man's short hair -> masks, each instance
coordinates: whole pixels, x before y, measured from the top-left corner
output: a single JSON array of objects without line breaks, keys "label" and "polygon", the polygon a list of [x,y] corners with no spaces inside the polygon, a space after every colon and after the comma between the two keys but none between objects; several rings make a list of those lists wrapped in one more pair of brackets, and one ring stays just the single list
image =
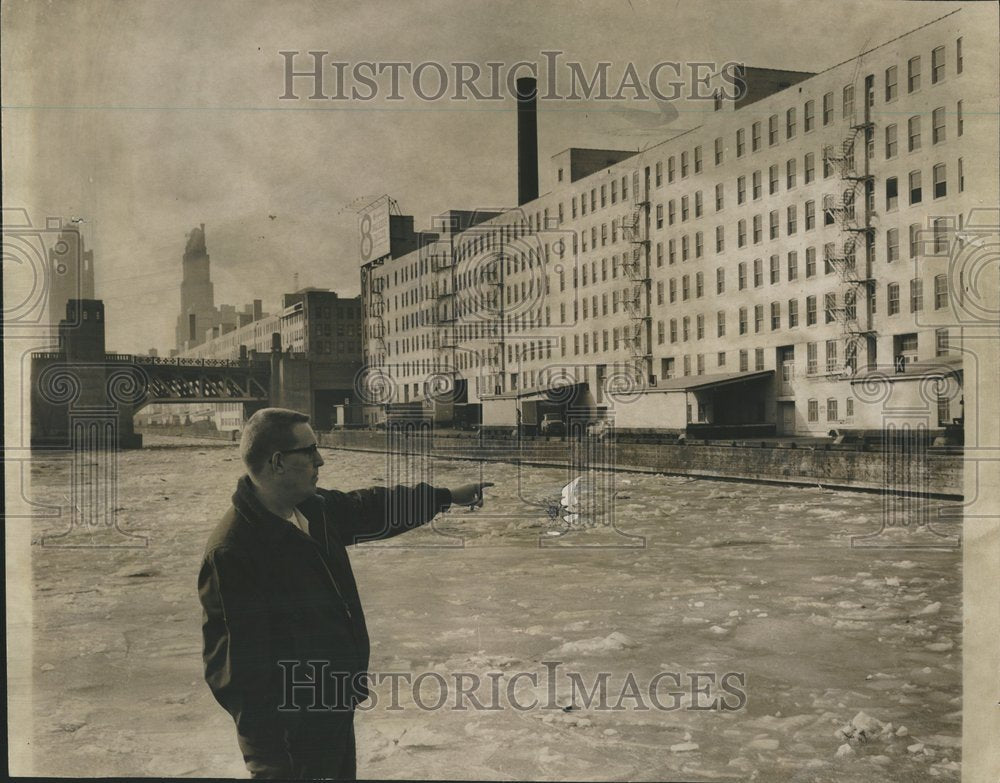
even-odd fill
[{"label": "man's short hair", "polygon": [[275,452],[291,448],[295,445],[291,427],[298,423],[308,423],[310,418],[307,414],[288,409],[272,407],[258,410],[247,421],[242,433],[240,448],[241,457],[249,472],[254,475],[258,474]]}]

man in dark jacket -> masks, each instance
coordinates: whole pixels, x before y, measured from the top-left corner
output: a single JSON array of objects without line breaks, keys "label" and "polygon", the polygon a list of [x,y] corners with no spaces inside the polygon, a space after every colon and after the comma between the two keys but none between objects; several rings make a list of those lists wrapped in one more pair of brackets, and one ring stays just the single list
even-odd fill
[{"label": "man in dark jacket", "polygon": [[234,717],[238,742],[252,777],[352,779],[356,774],[353,716],[355,705],[367,697],[368,633],[346,546],[390,537],[422,525],[450,505],[482,505],[482,491],[489,483],[473,483],[449,490],[422,483],[414,487],[373,488],[346,493],[317,488],[318,468],[324,464],[307,415],[294,411],[270,407],[254,414],[247,422],[241,441],[241,455],[248,472],[238,482],[232,506],[210,537],[198,579],[203,621],[205,678],[219,703]]}]

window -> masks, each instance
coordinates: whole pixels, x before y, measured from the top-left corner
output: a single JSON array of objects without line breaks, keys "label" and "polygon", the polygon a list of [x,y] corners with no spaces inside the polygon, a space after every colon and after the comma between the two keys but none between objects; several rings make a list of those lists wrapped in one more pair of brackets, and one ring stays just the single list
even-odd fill
[{"label": "window", "polygon": [[670,343],[676,343],[678,334],[677,329],[677,323],[676,319],[671,319],[669,324],[670,330]]},{"label": "window", "polygon": [[893,262],[899,260],[899,232],[897,228],[887,229],[886,235],[887,255],[887,262]]},{"label": "window", "polygon": [[896,177],[888,177],[885,182],[886,198],[886,211],[892,211],[898,208],[898,181]]},{"label": "window", "polygon": [[944,108],[940,107],[933,110],[932,115],[932,144],[937,144],[946,140],[946,131],[944,113]]},{"label": "window", "polygon": [[752,198],[756,200],[760,199],[762,194],[761,173],[759,170],[752,173]]},{"label": "window", "polygon": [[964,173],[963,158],[959,157],[957,162],[958,164],[958,192],[964,192]]},{"label": "window", "polygon": [[838,421],[838,404],[836,398],[828,398],[827,403],[827,421]]},{"label": "window", "polygon": [[843,102],[843,111],[842,115],[845,119],[853,117],[854,103],[854,89],[853,85],[845,85],[842,92]]},{"label": "window", "polygon": [[920,170],[909,172],[909,205],[919,204],[922,200],[922,178]]},{"label": "window", "polygon": [[688,301],[690,294],[690,280],[688,275],[683,275],[681,282],[681,295],[683,301]]},{"label": "window", "polygon": [[796,130],[796,110],[793,106],[786,111],[786,139],[791,139],[795,136]]},{"label": "window", "polygon": [[769,239],[777,239],[779,235],[779,216],[777,210],[769,212]]},{"label": "window", "polygon": [[897,66],[891,66],[885,70],[885,100],[887,103],[895,100],[897,93]]},{"label": "window", "polygon": [[936,84],[944,78],[945,72],[945,48],[941,46],[932,50],[931,57],[931,80],[932,84]]},{"label": "window", "polygon": [[672,183],[675,178],[675,157],[671,155],[668,159],[668,182]]},{"label": "window", "polygon": [[722,182],[715,185],[715,211],[721,211],[724,207],[724,188]]},{"label": "window", "polygon": [[795,281],[798,277],[797,251],[789,251],[787,258],[787,277],[789,282]]},{"label": "window", "polygon": [[754,308],[755,334],[762,331],[764,318],[764,309],[763,305],[756,305]]},{"label": "window", "polygon": [[687,261],[689,258],[689,246],[690,244],[688,235],[684,235],[681,240],[682,248],[682,261]]},{"label": "window", "polygon": [[908,92],[912,93],[920,88],[920,55],[910,59],[907,66]]},{"label": "window", "polygon": [[700,173],[702,170],[702,146],[697,146],[694,150],[694,169],[695,173]]},{"label": "window", "polygon": [[738,129],[736,133],[736,154],[738,158],[743,156],[745,151],[745,129]]},{"label": "window", "polygon": [[700,340],[704,339],[704,315],[699,313],[696,317],[696,339]]},{"label": "window", "polygon": [[676,280],[675,278],[671,278],[669,282],[669,302],[673,304],[676,300],[677,291]]},{"label": "window", "polygon": [[716,284],[717,294],[722,294],[725,290],[725,268],[719,267],[716,272],[717,286]]},{"label": "window", "polygon": [[818,344],[815,342],[807,342],[807,374],[816,374],[818,371]]},{"label": "window", "polygon": [[745,219],[740,219],[737,224],[738,232],[738,246],[743,248],[746,244],[746,223]]},{"label": "window", "polygon": [[721,253],[724,249],[724,228],[721,224],[715,228],[716,242],[716,253]]},{"label": "window", "polygon": [[695,194],[695,217],[697,218],[702,216],[703,212],[703,200],[702,191],[698,190]]},{"label": "window", "polygon": [[668,242],[668,262],[671,266],[675,263],[676,259],[676,243],[674,239],[670,239]]},{"label": "window", "polygon": [[815,123],[815,107],[813,99],[805,102],[804,107],[804,132],[808,133],[813,130]]},{"label": "window", "polygon": [[714,144],[714,161],[716,166],[723,164],[723,142],[722,138],[716,138]]},{"label": "window", "polygon": [[837,301],[837,297],[835,292],[824,294],[825,322],[828,324],[836,320]]},{"label": "window", "polygon": [[[676,206],[675,202],[672,198],[668,203],[667,215],[668,215],[667,219],[668,225],[674,225],[676,218]],[[662,227],[662,205],[657,205],[658,218],[659,223],[658,227]]]},{"label": "window", "polygon": [[789,159],[786,163],[786,186],[789,190],[796,186],[796,159]]},{"label": "window", "polygon": [[[661,345],[665,343],[665,325],[662,320],[657,322],[657,343]],[[605,336],[607,333],[605,330]],[[606,351],[606,345],[605,348]]]},{"label": "window", "polygon": [[763,274],[762,259],[754,259],[753,266],[753,283],[755,288],[763,286]]},{"label": "window", "polygon": [[656,242],[656,267],[663,267],[663,242]]},{"label": "window", "polygon": [[683,341],[688,341],[690,338],[690,318],[686,316],[682,319],[682,337]]},{"label": "window", "polygon": [[689,218],[689,199],[687,195],[681,197],[681,221],[686,222]]},{"label": "window", "polygon": [[682,178],[686,178],[688,175],[689,166],[688,159],[688,155],[687,151],[682,151],[680,158],[680,173]]},{"label": "window", "polygon": [[921,120],[920,116],[914,116],[908,119],[908,151],[912,152],[921,148]]},{"label": "window", "polygon": [[778,255],[772,255],[769,260],[769,276],[770,284],[777,284],[780,280],[780,260]]},{"label": "window", "polygon": [[741,350],[739,353],[739,357],[740,371],[744,372],[748,371],[748,350]]},{"label": "window", "polygon": [[816,221],[815,206],[815,202],[811,200],[805,202],[805,229],[810,230],[815,228]]},{"label": "window", "polygon": [[934,281],[934,309],[938,310],[946,308],[948,303],[948,283],[946,274],[940,274],[935,276]]},{"label": "window", "polygon": [[780,302],[772,302],[770,306],[770,311],[771,331],[780,329],[781,314],[780,307]]},{"label": "window", "polygon": [[898,314],[899,310],[899,287],[898,283],[889,283],[887,287],[887,312],[890,316]]},{"label": "window", "polygon": [[656,296],[658,305],[664,305],[664,281],[657,281],[656,286]]},{"label": "window", "polygon": [[739,334],[744,335],[748,332],[747,313],[747,308],[742,306],[739,310]]},{"label": "window", "polygon": [[911,224],[909,227],[909,257],[912,259],[918,257],[919,253],[919,224]]},{"label": "window", "polygon": [[769,143],[770,147],[776,145],[778,141],[778,115],[771,115],[768,121]]},{"label": "window", "polygon": [[760,371],[765,370],[764,357],[764,348],[755,348],[755,370]]},{"label": "window", "polygon": [[950,341],[949,330],[946,328],[935,329],[936,356],[944,356],[949,354],[950,350]]},{"label": "window", "polygon": [[744,290],[747,286],[747,267],[746,262],[740,262],[738,266],[738,286],[739,290]]},{"label": "window", "polygon": [[833,92],[829,92],[824,95],[822,101],[822,110],[823,116],[822,120],[824,126],[829,125],[832,120],[833,114]]},{"label": "window", "polygon": [[812,277],[816,275],[816,250],[813,246],[806,249],[806,255],[805,276],[808,278]]},{"label": "window", "polygon": [[896,156],[898,151],[897,130],[897,124],[892,124],[885,127],[885,156],[887,160]]},{"label": "window", "polygon": [[956,39],[956,73],[961,74],[963,70],[962,37]]},{"label": "window", "polygon": [[945,218],[932,218],[933,247],[933,254],[937,255],[947,252],[948,248],[947,236],[948,228],[948,220]]},{"label": "window", "polygon": [[827,340],[825,344],[826,358],[826,373],[836,372],[838,368],[838,348],[836,340]]},{"label": "window", "polygon": [[754,152],[759,151],[761,144],[761,124],[759,121],[753,123],[751,129],[751,147]]},{"label": "window", "polygon": [[661,359],[661,378],[667,379],[675,377],[675,360],[671,357]]},{"label": "window", "polygon": [[798,309],[798,299],[788,300],[788,328],[796,328],[799,322]]},{"label": "window", "polygon": [[943,197],[947,195],[946,169],[945,163],[937,164],[933,167],[933,196],[935,199]]},{"label": "window", "polygon": [[717,336],[721,337],[725,336],[726,330],[726,322],[725,311],[717,311]]},{"label": "window", "polygon": [[746,179],[744,175],[737,178],[737,203],[742,205],[745,201],[746,193]]},{"label": "window", "polygon": [[662,186],[662,161],[657,161],[655,165],[655,186],[658,187]]},{"label": "window", "polygon": [[790,235],[797,233],[797,205],[791,205],[787,207],[787,234]]},{"label": "window", "polygon": [[753,215],[753,240],[756,245],[762,241],[762,217],[759,215]]},{"label": "window", "polygon": [[957,137],[962,137],[964,129],[963,110],[963,103],[960,99],[956,104],[956,113]]},{"label": "window", "polygon": [[910,312],[915,313],[923,310],[923,294],[922,279],[915,278],[910,280]]},{"label": "window", "polygon": [[704,294],[704,281],[703,272],[698,271],[695,276],[695,294],[696,298],[702,298]]},{"label": "window", "polygon": [[807,416],[809,422],[818,422],[818,401],[815,399],[808,400],[807,409],[808,411]]},{"label": "window", "polygon": [[815,162],[814,153],[807,153],[804,158],[804,182],[807,184],[815,180]]},{"label": "window", "polygon": [[717,354],[717,367],[724,367],[726,363],[726,353],[723,351],[719,351]]}]

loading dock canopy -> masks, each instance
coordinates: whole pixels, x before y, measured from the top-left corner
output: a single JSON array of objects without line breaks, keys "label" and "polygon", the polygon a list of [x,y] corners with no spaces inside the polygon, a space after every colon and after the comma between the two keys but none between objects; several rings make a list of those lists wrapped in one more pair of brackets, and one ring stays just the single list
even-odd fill
[{"label": "loading dock canopy", "polygon": [[649,391],[669,392],[674,391],[694,391],[705,390],[769,378],[774,375],[774,370],[764,370],[762,371],[729,373],[710,375],[683,376],[658,381],[656,387],[651,387]]},{"label": "loading dock canopy", "polygon": [[558,386],[535,387],[528,389],[516,390],[494,395],[482,395],[481,398],[485,400],[496,399],[531,399],[564,401],[572,398],[587,387],[586,381]]}]

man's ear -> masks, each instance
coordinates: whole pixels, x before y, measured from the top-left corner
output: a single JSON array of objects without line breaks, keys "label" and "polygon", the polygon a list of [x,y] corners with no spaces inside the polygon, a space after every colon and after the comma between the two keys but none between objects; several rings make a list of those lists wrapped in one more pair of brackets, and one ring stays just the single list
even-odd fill
[{"label": "man's ear", "polygon": [[272,455],[268,463],[272,470],[276,473],[284,473],[284,456],[280,451],[276,451]]}]

